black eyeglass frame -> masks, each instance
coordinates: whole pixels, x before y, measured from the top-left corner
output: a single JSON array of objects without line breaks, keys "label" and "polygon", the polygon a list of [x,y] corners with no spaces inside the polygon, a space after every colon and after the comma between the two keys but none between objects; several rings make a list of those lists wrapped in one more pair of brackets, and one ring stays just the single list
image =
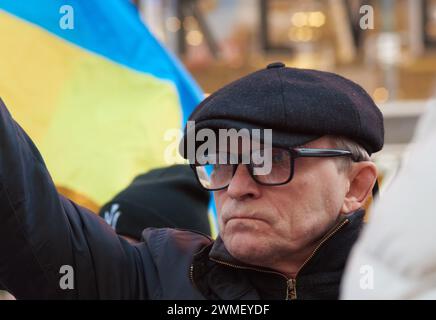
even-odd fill
[{"label": "black eyeglass frame", "polygon": [[[346,156],[352,158],[352,161],[357,162],[357,160],[353,158],[353,153],[347,150],[332,149],[304,148],[291,148],[287,149],[282,149],[290,153],[290,173],[288,178],[286,181],[278,183],[266,183],[259,181],[253,173],[253,163],[245,164],[248,167],[250,175],[257,184],[268,186],[274,186],[283,185],[289,183],[292,179],[294,175],[295,161],[296,159],[304,157],[317,157],[321,158],[330,157],[341,157]],[[204,167],[204,165],[190,164],[201,187],[208,191],[217,191],[222,190],[227,188],[231,182],[231,180],[234,176],[239,165],[239,163],[235,164],[231,164],[233,168],[232,176],[228,184],[222,187],[210,189],[203,186],[197,171],[196,167]]]}]

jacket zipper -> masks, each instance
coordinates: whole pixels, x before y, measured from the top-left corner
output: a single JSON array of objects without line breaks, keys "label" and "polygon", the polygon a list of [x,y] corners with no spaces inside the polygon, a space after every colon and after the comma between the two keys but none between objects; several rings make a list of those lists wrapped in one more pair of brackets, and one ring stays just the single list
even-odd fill
[{"label": "jacket zipper", "polygon": [[297,299],[296,281],[298,274],[302,269],[313,257],[319,250],[323,244],[337,233],[343,226],[349,222],[349,220],[345,219],[334,228],[329,234],[325,236],[312,252],[310,256],[306,259],[299,269],[295,275],[295,278],[291,278],[287,280],[287,300],[293,300]]},{"label": "jacket zipper", "polygon": [[193,262],[190,267],[190,271],[189,276],[191,282],[194,286],[195,287],[196,287],[195,283],[193,279],[193,277],[194,267]]},{"label": "jacket zipper", "polygon": [[[339,224],[326,236],[323,239],[317,246],[312,253],[304,262],[297,272],[294,278],[289,278],[283,274],[278,272],[262,270],[262,269],[237,265],[233,264],[213,258],[209,259],[215,262],[224,265],[238,269],[242,269],[251,270],[264,273],[275,274],[280,276],[286,279],[287,287],[286,295],[285,300],[293,300],[297,299],[296,280],[298,274],[302,269],[313,257],[323,244],[335,234],[346,224],[350,221],[346,219]],[[195,285],[193,278],[194,266],[195,265],[191,264],[190,269],[190,279],[195,287]]]},{"label": "jacket zipper", "polygon": [[292,278],[291,278],[287,280],[287,295],[286,300],[293,300],[297,299],[296,284],[296,279]]}]

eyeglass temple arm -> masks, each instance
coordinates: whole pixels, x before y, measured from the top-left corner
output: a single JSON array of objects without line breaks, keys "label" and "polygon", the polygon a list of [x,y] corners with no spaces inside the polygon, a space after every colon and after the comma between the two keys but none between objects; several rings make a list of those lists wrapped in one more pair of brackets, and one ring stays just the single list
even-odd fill
[{"label": "eyeglass temple arm", "polygon": [[329,157],[348,156],[352,156],[351,152],[347,150],[329,149],[322,149],[302,148],[293,148],[295,149],[291,149],[297,156],[302,157]]},{"label": "eyeglass temple arm", "polygon": [[[298,148],[293,149],[296,151],[298,156],[311,155],[315,157],[336,156],[345,156],[350,155],[352,156],[351,152],[343,150],[329,149],[318,149]],[[374,198],[379,195],[379,189],[378,180],[376,179],[375,183],[372,190],[372,197]],[[317,154],[311,154],[313,153],[311,152],[315,153]]]}]

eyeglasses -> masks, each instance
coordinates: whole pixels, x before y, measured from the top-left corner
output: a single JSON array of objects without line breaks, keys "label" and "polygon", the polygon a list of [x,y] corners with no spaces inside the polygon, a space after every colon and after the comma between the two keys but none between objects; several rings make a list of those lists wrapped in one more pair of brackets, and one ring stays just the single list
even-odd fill
[{"label": "eyeglasses", "polygon": [[[325,157],[350,157],[354,161],[352,153],[346,150],[330,149],[296,148],[285,149],[279,148],[271,148],[271,167],[267,174],[255,174],[256,170],[261,166],[254,160],[253,152],[250,156],[250,162],[246,165],[253,180],[262,185],[271,186],[283,185],[291,181],[294,174],[295,161],[297,158],[310,157],[324,158]],[[203,188],[209,191],[215,191],[224,189],[228,187],[235,173],[240,162],[232,160],[234,161],[225,161],[225,164],[216,163],[212,164],[190,164],[195,173],[198,180]],[[223,159],[223,155],[215,154],[213,159]],[[229,160],[231,154],[225,154],[226,159]]]}]

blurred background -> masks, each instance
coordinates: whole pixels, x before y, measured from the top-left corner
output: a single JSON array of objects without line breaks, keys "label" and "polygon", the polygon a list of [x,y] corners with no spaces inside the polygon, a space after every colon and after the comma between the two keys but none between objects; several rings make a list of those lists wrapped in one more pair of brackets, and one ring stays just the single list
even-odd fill
[{"label": "blurred background", "polygon": [[[166,134],[173,128],[180,129],[195,106],[201,99],[229,82],[276,61],[283,61],[287,66],[318,69],[337,73],[359,83],[371,95],[384,114],[386,135],[384,149],[373,157],[380,170],[381,191],[395,175],[410,144],[418,120],[428,107],[436,107],[436,0],[121,0],[69,1],[29,0],[25,2],[1,0],[0,5],[0,95],[14,116],[36,143],[60,192],[95,212],[106,202],[130,183],[136,175],[169,163],[164,158],[168,141]],[[62,4],[69,5],[76,17],[74,21],[62,21],[69,10],[58,9]],[[215,215],[211,214],[212,233],[216,235]],[[71,27],[62,28],[62,22],[69,22]]]},{"label": "blurred background", "polygon": [[431,104],[436,90],[436,0],[133,0],[96,1],[86,4],[77,0],[52,2],[48,0],[30,0],[25,3],[3,0],[0,4],[0,95],[16,119],[36,143],[60,192],[96,212],[106,202],[130,183],[135,176],[153,168],[182,161],[174,153],[168,156],[168,146],[171,142],[172,130],[182,128],[188,116],[203,97],[232,81],[275,61],[281,61],[292,67],[318,69],[337,73],[362,85],[379,106],[385,117],[385,148],[373,157],[380,169],[381,189],[395,174],[411,140],[418,119]]}]

